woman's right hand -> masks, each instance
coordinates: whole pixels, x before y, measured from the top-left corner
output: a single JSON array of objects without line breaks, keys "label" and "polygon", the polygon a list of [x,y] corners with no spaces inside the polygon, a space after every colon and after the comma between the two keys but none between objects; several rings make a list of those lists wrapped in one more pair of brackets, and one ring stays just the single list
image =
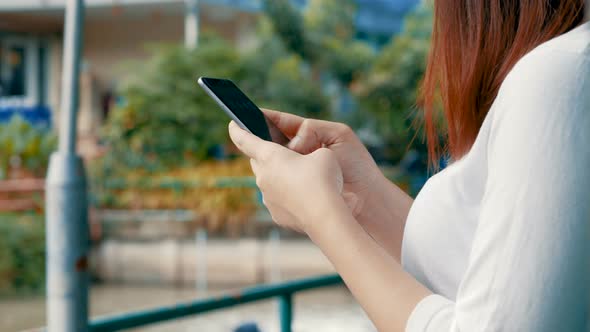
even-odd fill
[{"label": "woman's right hand", "polygon": [[309,154],[322,147],[328,148],[334,152],[342,170],[344,183],[343,192],[343,197],[356,218],[363,213],[363,208],[368,207],[366,203],[370,196],[371,191],[376,189],[376,182],[384,180],[382,173],[365,147],[352,130],[346,124],[304,118],[291,114],[268,110],[264,110],[266,117],[273,123],[290,139],[288,148],[301,154]]},{"label": "woman's right hand", "polygon": [[322,147],[328,148],[333,151],[341,169],[343,178],[343,185],[342,196],[353,215],[371,237],[399,262],[401,261],[401,245],[406,221],[413,199],[386,178],[381,172],[366,148],[352,130],[345,124],[303,118],[295,115],[268,110],[264,110],[266,117],[273,123],[291,140],[286,147],[302,154],[308,154]]}]

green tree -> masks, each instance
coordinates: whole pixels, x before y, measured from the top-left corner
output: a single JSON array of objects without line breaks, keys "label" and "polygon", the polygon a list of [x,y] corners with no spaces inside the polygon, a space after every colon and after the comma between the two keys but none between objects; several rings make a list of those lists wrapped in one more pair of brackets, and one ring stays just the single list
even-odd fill
[{"label": "green tree", "polygon": [[292,113],[304,116],[318,118],[323,118],[327,116],[327,112],[328,104],[327,99],[322,93],[320,85],[312,82],[309,68],[305,65],[300,57],[296,55],[292,55],[275,61],[269,71],[267,89],[267,95],[270,106],[285,112]]},{"label": "green tree", "polygon": [[199,76],[225,77],[240,81],[246,73],[241,70],[240,57],[235,48],[220,38],[205,35],[198,49],[189,50],[179,45],[166,45],[152,46],[153,57],[146,62],[130,64],[135,67],[134,75],[127,78],[119,89],[124,102],[111,116],[105,126],[104,136],[112,148],[110,155],[115,160],[131,167],[141,167],[156,163],[164,165],[177,165],[183,161],[197,161],[207,158],[212,148],[227,140],[226,128],[228,120],[215,103],[197,87],[196,81]]},{"label": "green tree", "polygon": [[271,19],[276,33],[285,44],[288,50],[297,54],[305,59],[313,59],[316,53],[313,48],[306,39],[303,19],[297,9],[293,7],[289,0],[264,0],[263,4],[264,11],[267,17]]},{"label": "green tree", "polygon": [[263,16],[259,23],[258,36],[260,41],[258,47],[243,56],[242,69],[248,72],[248,78],[240,82],[241,88],[262,107],[278,109],[287,112],[315,118],[326,118],[328,114],[328,99],[323,93],[321,83],[313,78],[312,69],[300,54],[289,49],[283,42],[280,36],[274,31],[273,24],[270,19]]},{"label": "green tree", "polygon": [[346,87],[358,76],[369,68],[374,56],[374,51],[365,43],[355,40],[355,17],[357,8],[354,0],[311,0],[303,14],[292,6],[288,0],[265,0],[266,12],[277,34],[289,51],[299,55],[303,61],[310,65],[313,77],[317,80],[322,72],[338,82],[341,86]]},{"label": "green tree", "polygon": [[420,5],[406,17],[403,31],[392,39],[390,43],[384,48],[374,63],[369,73],[362,82],[357,92],[360,99],[362,116],[373,118],[372,126],[387,145],[389,157],[394,161],[399,161],[409,147],[409,143],[415,138],[413,148],[424,151],[420,132],[416,126],[420,121],[421,113],[417,111],[415,106],[419,84],[424,74],[427,56],[430,43],[430,34],[432,27],[432,8],[427,5]]}]

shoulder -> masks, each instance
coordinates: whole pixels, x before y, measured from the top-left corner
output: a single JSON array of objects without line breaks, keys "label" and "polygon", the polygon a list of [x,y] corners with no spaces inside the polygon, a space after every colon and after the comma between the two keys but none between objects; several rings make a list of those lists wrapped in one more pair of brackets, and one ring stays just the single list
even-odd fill
[{"label": "shoulder", "polygon": [[590,119],[590,23],[586,23],[581,26],[567,33],[542,44],[527,54],[518,62],[507,76],[500,89],[496,100],[495,123],[506,117],[514,121],[543,121],[543,119],[554,121],[569,121],[580,117]]},{"label": "shoulder", "polygon": [[501,88],[500,93],[506,94],[508,89],[521,88],[549,88],[558,84],[571,83],[578,86],[586,81],[588,77],[587,75],[590,67],[590,22],[584,24],[569,32],[548,41],[538,46],[520,59],[511,71],[507,76]]}]

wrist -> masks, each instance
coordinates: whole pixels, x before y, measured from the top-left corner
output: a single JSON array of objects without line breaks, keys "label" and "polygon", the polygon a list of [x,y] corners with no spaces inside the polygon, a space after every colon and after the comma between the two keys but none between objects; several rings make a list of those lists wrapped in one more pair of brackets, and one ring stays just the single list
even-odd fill
[{"label": "wrist", "polygon": [[312,206],[308,211],[305,224],[305,233],[313,240],[331,232],[334,227],[338,227],[339,222],[348,215],[349,219],[352,215],[341,195],[334,194],[332,195],[325,195]]},{"label": "wrist", "polygon": [[395,188],[393,184],[380,172],[379,172],[368,188],[366,194],[359,198],[358,204],[353,212],[353,216],[362,224],[377,217],[382,218],[382,214],[391,208],[390,201],[388,204],[388,198],[392,196],[392,192]]}]

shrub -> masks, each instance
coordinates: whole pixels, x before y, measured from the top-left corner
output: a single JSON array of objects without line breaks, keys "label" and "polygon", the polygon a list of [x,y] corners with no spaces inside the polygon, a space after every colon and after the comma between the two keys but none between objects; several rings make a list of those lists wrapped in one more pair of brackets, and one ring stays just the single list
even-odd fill
[{"label": "shrub", "polygon": [[9,214],[0,214],[0,294],[9,294],[27,292],[38,292],[44,288],[45,274],[45,230],[42,216],[34,214],[17,215]]},{"label": "shrub", "polygon": [[52,153],[56,146],[57,138],[55,134],[47,129],[34,126],[19,116],[13,116],[9,122],[0,125],[0,180],[12,176],[16,176],[16,174],[9,174],[11,170],[22,169],[34,176],[44,176],[50,154]]}]

